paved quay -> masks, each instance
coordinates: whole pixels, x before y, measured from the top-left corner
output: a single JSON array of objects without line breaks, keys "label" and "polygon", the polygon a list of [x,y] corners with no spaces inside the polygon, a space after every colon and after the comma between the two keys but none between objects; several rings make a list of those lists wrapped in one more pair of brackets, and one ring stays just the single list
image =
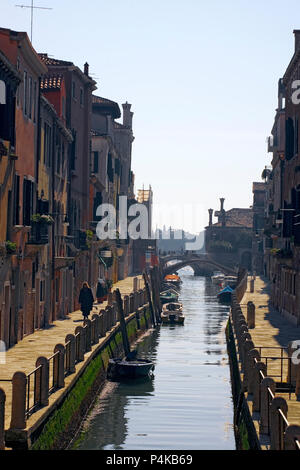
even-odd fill
[{"label": "paved quay", "polygon": [[[283,360],[283,365],[281,371],[281,361],[277,359],[269,359],[272,357],[288,357],[287,351],[277,348],[286,348],[291,341],[300,340],[300,328],[291,323],[274,308],[270,304],[270,285],[269,281],[262,277],[256,277],[254,285],[254,292],[250,293],[250,288],[249,277],[247,289],[240,304],[245,317],[247,318],[247,302],[252,301],[255,305],[255,328],[249,330],[256,349],[262,348],[261,353],[262,361],[267,363],[268,372],[267,375],[271,377],[276,381],[280,381],[280,375],[284,381],[286,381],[288,368],[288,360]],[[290,424],[295,424],[300,425],[300,401],[297,401],[294,392],[289,398],[289,393],[280,393],[276,392],[276,396],[282,396],[287,401],[288,407],[288,411],[287,418]],[[257,413],[253,413],[252,415],[256,429],[258,430],[258,418]],[[252,395],[246,394],[247,400],[252,414]],[[263,450],[269,448],[268,442],[262,437],[261,442]]]},{"label": "paved quay", "polygon": [[[5,412],[5,429],[8,429],[10,425],[11,413],[12,387],[10,380],[16,371],[21,371],[28,374],[34,369],[37,358],[40,356],[50,357],[53,353],[54,347],[59,343],[65,344],[65,338],[67,334],[74,334],[75,328],[83,323],[82,311],[78,310],[69,314],[63,319],[54,321],[48,328],[37,330],[32,334],[24,337],[20,342],[15,345],[6,352],[6,364],[0,364],[0,387],[4,390],[6,395]],[[119,289],[122,296],[130,294],[133,290],[133,281],[134,277],[138,277],[138,288],[143,288],[144,284],[142,276],[130,276],[114,284],[112,290]],[[65,378],[65,387],[50,395],[49,400],[49,405],[56,400],[59,395],[64,392],[68,385],[74,380],[89,358],[96,346],[94,345],[91,352],[85,354],[84,360],[76,365],[76,373]],[[43,415],[45,409],[41,409],[35,413],[33,413],[27,422],[28,428]],[[98,313],[107,306],[107,301],[99,304],[96,301],[90,315],[90,319],[93,313]],[[103,337],[102,341],[106,340]]]}]

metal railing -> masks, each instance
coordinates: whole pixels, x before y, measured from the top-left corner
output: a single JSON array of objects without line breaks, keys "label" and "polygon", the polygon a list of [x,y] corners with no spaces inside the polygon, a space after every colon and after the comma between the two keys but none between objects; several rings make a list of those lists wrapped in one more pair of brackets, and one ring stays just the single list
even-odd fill
[{"label": "metal railing", "polygon": [[[57,390],[58,378],[58,374],[59,370],[58,365],[58,359],[60,352],[58,351],[52,355],[48,358],[49,370],[49,395]],[[51,377],[52,379],[52,386],[51,383]]]},{"label": "metal railing", "polygon": [[26,403],[25,414],[27,419],[40,405],[41,389],[42,379],[41,381],[42,366],[38,366],[31,372],[27,375],[26,392]]}]

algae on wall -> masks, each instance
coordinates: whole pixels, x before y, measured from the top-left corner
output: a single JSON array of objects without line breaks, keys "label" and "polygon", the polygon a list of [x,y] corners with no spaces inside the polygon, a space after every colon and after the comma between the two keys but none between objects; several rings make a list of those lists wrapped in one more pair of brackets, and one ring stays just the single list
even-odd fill
[{"label": "algae on wall", "polygon": [[[119,351],[123,348],[122,341],[122,335],[119,330],[109,341],[109,342],[89,364],[70,392],[64,400],[62,404],[50,417],[47,422],[43,427],[42,431],[37,439],[33,443],[29,450],[50,450],[58,447],[61,448],[59,443],[60,439],[65,440],[64,436],[71,425],[74,417],[80,413],[83,403],[97,382],[99,382],[101,376],[103,376],[102,383],[105,378],[105,372],[107,368],[109,360],[115,351]],[[134,316],[127,324],[127,329],[129,340],[132,341],[137,338],[137,321]],[[147,309],[147,318],[149,318],[149,312]],[[101,382],[97,385],[98,390],[101,384]]]}]

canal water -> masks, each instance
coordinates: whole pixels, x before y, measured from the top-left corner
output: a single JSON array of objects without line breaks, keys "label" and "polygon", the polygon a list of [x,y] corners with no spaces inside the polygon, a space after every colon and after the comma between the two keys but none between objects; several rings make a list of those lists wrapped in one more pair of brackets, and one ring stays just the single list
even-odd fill
[{"label": "canal water", "polygon": [[226,348],[225,327],[229,311],[229,306],[219,304],[216,298],[217,287],[212,284],[209,278],[193,276],[193,271],[189,268],[185,268],[179,272],[183,282],[180,294],[185,316],[185,325],[163,325],[150,332],[138,343],[139,357],[150,358],[155,362],[154,378],[139,382],[117,383],[107,382],[82,427],[82,431],[76,444],[76,449],[118,450],[235,450],[235,441],[233,427],[233,405],[231,392],[230,373]]}]

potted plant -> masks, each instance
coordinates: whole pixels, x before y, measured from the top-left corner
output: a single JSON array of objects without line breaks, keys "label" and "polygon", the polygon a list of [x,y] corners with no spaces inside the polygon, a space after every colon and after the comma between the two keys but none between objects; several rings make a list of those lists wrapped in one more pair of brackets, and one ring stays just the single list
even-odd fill
[{"label": "potted plant", "polygon": [[33,224],[40,224],[51,225],[54,223],[54,219],[49,215],[45,214],[34,214],[33,216],[32,214],[31,220]]},{"label": "potted plant", "polygon": [[8,240],[7,240],[5,244],[6,249],[6,253],[8,254],[12,254],[16,253],[16,249],[17,247],[16,243],[12,242]]}]

